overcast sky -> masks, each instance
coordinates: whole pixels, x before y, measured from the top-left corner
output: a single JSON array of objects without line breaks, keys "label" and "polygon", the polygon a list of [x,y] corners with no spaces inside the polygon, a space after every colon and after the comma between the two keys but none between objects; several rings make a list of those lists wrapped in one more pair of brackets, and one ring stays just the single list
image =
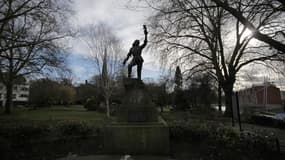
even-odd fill
[{"label": "overcast sky", "polygon": [[[152,14],[150,9],[131,10],[126,7],[130,0],[74,0],[74,7],[75,15],[69,19],[75,26],[80,27],[93,23],[93,24],[100,23],[105,23],[111,27],[116,35],[121,39],[123,47],[126,53],[135,39],[143,40],[144,37],[142,27],[143,24],[147,24],[147,18]],[[95,74],[95,65],[87,58],[88,52],[84,43],[77,39],[72,42],[72,54],[69,58],[69,63],[75,77],[73,78],[78,82],[84,82],[84,80],[88,79]],[[249,66],[249,71],[239,74],[237,84],[236,82],[237,89],[251,86],[253,84],[261,84],[265,79],[274,82],[278,86],[283,86],[282,89],[285,89],[284,79],[269,71],[263,72],[266,70],[255,70],[251,72]],[[158,61],[158,56],[154,56],[154,53],[150,53],[145,50],[143,53],[143,58],[145,59],[142,76],[143,79],[152,79],[157,80],[164,73],[161,73]],[[137,70],[133,69],[133,73]]]},{"label": "overcast sky", "polygon": [[[142,25],[147,23],[147,18],[150,14],[150,10],[132,10],[127,8],[128,0],[75,0],[74,3],[74,8],[75,14],[70,20],[73,25],[80,27],[90,24],[105,23],[111,27],[116,35],[120,38],[122,42],[123,48],[127,55],[127,52],[135,39],[143,40],[144,37]],[[82,41],[76,39],[72,41],[72,53],[74,54],[69,57],[69,63],[71,68],[74,73],[76,80],[81,82],[95,74],[95,69],[92,69],[93,65],[91,61],[86,60],[86,56],[88,55],[88,51],[85,45]],[[151,53],[144,51],[142,56],[145,60],[144,65],[142,76],[144,78],[149,78],[158,79],[160,75],[158,61],[153,58]]]}]

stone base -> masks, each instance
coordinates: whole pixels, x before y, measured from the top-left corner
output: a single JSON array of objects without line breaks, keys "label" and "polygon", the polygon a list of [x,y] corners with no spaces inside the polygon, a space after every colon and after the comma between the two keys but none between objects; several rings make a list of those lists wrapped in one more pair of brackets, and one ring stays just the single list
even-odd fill
[{"label": "stone base", "polygon": [[157,123],[118,123],[110,125],[105,128],[104,141],[104,147],[107,153],[118,154],[169,154],[169,130],[167,125],[163,123]]}]

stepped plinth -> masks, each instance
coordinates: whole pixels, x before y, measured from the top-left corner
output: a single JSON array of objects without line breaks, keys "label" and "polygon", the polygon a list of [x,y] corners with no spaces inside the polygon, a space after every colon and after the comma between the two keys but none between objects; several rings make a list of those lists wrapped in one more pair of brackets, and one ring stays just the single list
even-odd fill
[{"label": "stepped plinth", "polygon": [[124,79],[125,95],[121,105],[118,110],[117,115],[117,120],[111,124],[105,127],[104,143],[106,151],[111,153],[124,154],[168,154],[169,150],[169,130],[167,125],[163,119],[159,117],[158,113],[144,84],[141,80],[135,79]]}]

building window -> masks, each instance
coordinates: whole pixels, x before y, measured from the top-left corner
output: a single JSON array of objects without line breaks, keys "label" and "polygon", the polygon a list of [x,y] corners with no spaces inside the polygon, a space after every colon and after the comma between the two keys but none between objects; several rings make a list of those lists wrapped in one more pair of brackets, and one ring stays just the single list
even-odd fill
[{"label": "building window", "polygon": [[16,94],[13,94],[12,97],[14,99],[16,99]]},{"label": "building window", "polygon": [[17,86],[14,86],[13,89],[16,90],[17,90]]},{"label": "building window", "polygon": [[29,96],[25,94],[21,94],[20,97],[25,98],[27,98]]},{"label": "building window", "polygon": [[21,90],[24,91],[28,91],[28,88],[26,87],[22,87]]}]

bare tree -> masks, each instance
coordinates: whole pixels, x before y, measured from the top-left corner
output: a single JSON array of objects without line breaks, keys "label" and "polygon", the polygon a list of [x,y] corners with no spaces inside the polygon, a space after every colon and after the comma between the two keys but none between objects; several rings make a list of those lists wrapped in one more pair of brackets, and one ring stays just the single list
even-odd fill
[{"label": "bare tree", "polygon": [[59,5],[56,1],[50,0],[27,0],[23,2],[16,0],[4,0],[1,4],[0,8],[1,12],[0,29],[0,79],[6,87],[6,97],[5,112],[9,114],[12,103],[12,96],[14,81],[16,78],[37,73],[41,73],[45,70],[57,67],[61,67],[63,60],[62,51],[61,53],[62,46],[59,41],[67,36],[67,34],[62,32],[61,24],[64,20],[62,18],[67,11],[59,9]]},{"label": "bare tree", "polygon": [[[237,74],[246,65],[259,62],[264,64],[268,61],[278,61],[280,58],[277,52],[267,50],[269,45],[252,41],[254,35],[247,31],[247,27],[243,25],[240,21],[234,18],[222,8],[217,6],[210,0],[178,0],[150,1],[146,0],[147,4],[156,11],[156,14],[150,18],[153,30],[152,38],[157,48],[161,50],[161,55],[165,60],[169,60],[171,64],[181,64],[185,74],[191,75],[202,72],[209,72],[217,79],[225,94],[226,102],[226,116],[231,114],[232,101],[231,98]],[[255,10],[248,11],[247,18],[255,21],[257,30],[266,30],[266,26],[272,26],[275,22],[265,13],[260,11],[260,8],[255,8]]]},{"label": "bare tree", "polygon": [[92,24],[82,30],[82,39],[87,45],[89,49],[90,55],[93,59],[95,63],[95,68],[100,76],[100,82],[105,100],[105,103],[107,111],[107,116],[110,117],[110,99],[114,86],[115,79],[118,75],[120,70],[120,66],[122,61],[122,52],[120,44],[120,40],[114,34],[110,27],[103,23],[96,25]]},{"label": "bare tree", "polygon": [[[5,38],[2,34],[6,25],[8,24],[8,22],[16,18],[29,14],[32,10],[36,9],[41,6],[42,2],[37,3],[31,0],[4,0],[0,2],[0,11],[1,9],[0,16],[0,32],[1,38]],[[4,49],[2,48],[0,49],[2,49],[1,51]]]},{"label": "bare tree", "polygon": [[[280,22],[283,21],[282,23],[279,23],[279,25],[283,23],[284,25],[284,21],[285,1],[283,0],[230,0],[232,1],[224,0],[211,0],[214,2],[220,7],[224,8],[226,10],[239,21],[245,26],[253,32],[253,37],[257,39],[270,45],[277,50],[284,54],[285,52],[285,44],[281,42],[284,41],[285,35],[285,33],[282,26],[281,30],[276,27],[277,24],[272,24],[275,26],[267,26],[267,28],[273,27],[275,30],[269,34],[266,32],[261,31],[258,25],[254,19],[250,19],[248,16],[250,12],[254,12],[258,11],[260,13],[264,12],[262,13],[267,16],[268,16],[267,19],[273,19]],[[282,37],[281,41],[277,38],[276,40],[276,37],[280,33]]]},{"label": "bare tree", "polygon": [[[63,3],[59,2],[55,0],[2,0],[0,3],[0,40],[7,39],[4,32],[6,27],[8,26],[10,21],[15,21],[15,19],[27,19],[34,18],[38,20],[39,20],[41,16],[43,21],[45,17],[51,17],[47,19],[49,19],[53,16],[57,21],[57,23],[61,22],[61,23],[66,25],[65,21],[66,17],[65,17],[67,12],[71,13],[72,12],[70,8],[71,8],[72,1],[71,0],[67,0]],[[17,44],[6,46],[2,46],[0,49],[0,53],[7,50],[11,48],[23,47],[31,45],[28,43],[24,43],[27,41],[23,41],[19,40]],[[18,39],[14,39],[15,42]]]}]

